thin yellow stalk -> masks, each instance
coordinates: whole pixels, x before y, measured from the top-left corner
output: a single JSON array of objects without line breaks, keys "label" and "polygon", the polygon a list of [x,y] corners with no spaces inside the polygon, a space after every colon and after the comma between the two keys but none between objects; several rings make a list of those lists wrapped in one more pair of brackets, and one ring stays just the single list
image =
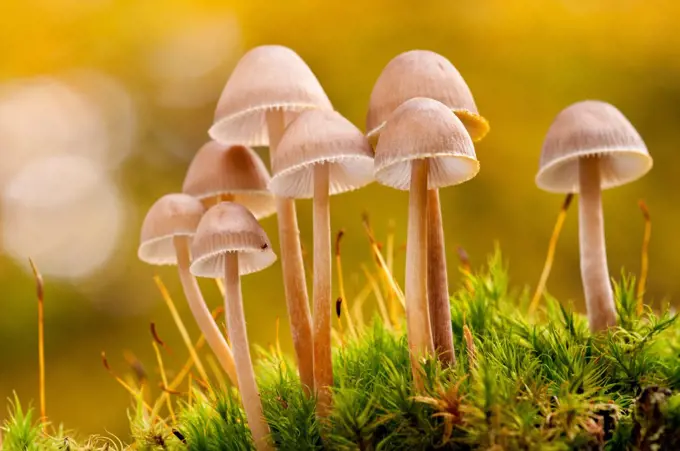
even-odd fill
[{"label": "thin yellow stalk", "polygon": [[639,200],[639,206],[643,215],[645,223],[642,247],[641,256],[641,266],[639,280],[637,290],[637,312],[638,316],[642,316],[644,305],[644,295],[646,288],[646,283],[648,275],[649,263],[649,246],[651,235],[651,218],[647,207],[644,200]]},{"label": "thin yellow stalk", "polygon": [[[393,327],[398,330],[401,325],[399,308],[394,291],[389,289],[390,283],[388,278],[383,275],[383,282],[386,284],[387,300],[389,312]],[[395,234],[395,224],[394,220],[389,220],[388,233],[386,239],[386,257],[387,271],[391,274],[393,274],[395,250],[394,248]]]},{"label": "thin yellow stalk", "polygon": [[164,284],[159,276],[154,276],[154,280],[161,294],[169,309],[177,327],[187,348],[190,355],[194,361],[197,369],[200,375],[205,381],[209,380],[207,373],[201,362],[195,349],[192,344],[191,340],[171,297]]},{"label": "thin yellow stalk", "polygon": [[542,272],[528,311],[530,316],[534,313],[543,295],[545,288],[551,269],[558,240],[567,215],[568,210],[574,195],[570,193],[566,196],[562,205],[555,224],[552,235],[550,239],[546,258]]},{"label": "thin yellow stalk", "polygon": [[361,291],[356,296],[353,301],[352,313],[358,324],[358,329],[363,329],[365,325],[362,308],[365,301],[368,297],[372,291],[372,287],[370,283],[371,282],[367,282]]},{"label": "thin yellow stalk", "polygon": [[369,222],[368,215],[364,213],[363,218],[363,224],[369,239],[370,246],[376,258],[380,267],[388,281],[390,286],[403,308],[405,308],[405,299],[404,294],[396,282],[383,257],[379,249]]},{"label": "thin yellow stalk", "polygon": [[383,296],[377,281],[373,276],[368,269],[365,264],[361,264],[361,268],[373,290],[377,303],[380,314],[382,317],[383,321],[388,329],[392,329],[389,314],[386,307]]},{"label": "thin yellow stalk", "polygon": [[224,296],[225,290],[224,284],[221,278],[216,278],[215,280],[214,278],[217,287],[222,297]]},{"label": "thin yellow stalk", "polygon": [[[152,345],[155,352],[163,386],[167,388],[168,387],[168,383],[164,366],[161,354],[158,346],[156,342],[152,340]],[[171,416],[172,422],[175,426],[177,422],[172,403],[169,397],[166,398],[168,410]]]},{"label": "thin yellow stalk", "polygon": [[[341,307],[337,307],[338,304],[342,305],[344,303],[346,309],[350,309],[349,301],[346,295],[344,283],[344,278],[341,254],[341,246],[340,248],[341,241],[344,235],[344,230],[340,230],[336,236],[335,245],[335,257],[337,277],[340,296],[339,303],[336,299],[336,311],[341,335],[343,335],[342,319],[339,312]],[[349,332],[353,338],[357,338],[357,332],[351,315],[344,315],[346,319]]]},{"label": "thin yellow stalk", "polygon": [[469,367],[471,370],[476,367],[476,361],[477,363],[476,354],[476,349],[473,336],[470,330],[467,325],[463,325],[463,333],[466,345],[466,350],[468,355],[469,363]]},{"label": "thin yellow stalk", "polygon": [[45,374],[44,330],[44,287],[43,278],[33,260],[29,258],[29,262],[36,282],[38,305],[38,347],[39,369],[39,387],[40,409],[40,420],[43,424],[47,424],[46,405]]},{"label": "thin yellow stalk", "polygon": [[[110,375],[134,398],[139,402],[141,402],[146,409],[150,412],[154,412],[151,406],[143,400],[142,393],[135,390],[113,371],[109,364],[104,351],[102,351],[101,354],[102,362],[105,368]],[[162,423],[162,419],[158,418],[160,419]]]}]

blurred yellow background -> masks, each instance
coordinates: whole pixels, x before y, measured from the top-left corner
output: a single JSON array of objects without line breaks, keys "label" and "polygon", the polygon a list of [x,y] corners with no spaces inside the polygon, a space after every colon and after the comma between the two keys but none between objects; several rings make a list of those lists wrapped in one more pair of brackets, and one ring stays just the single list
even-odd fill
[{"label": "blurred yellow background", "polygon": [[[648,299],[657,305],[678,295],[680,283],[677,272],[680,180],[680,34],[677,29],[680,4],[674,1],[598,0],[589,1],[487,0],[472,2],[440,1],[276,1],[4,0],[0,1],[0,399],[7,399],[15,389],[23,400],[37,399],[37,343],[35,287],[26,260],[33,256],[46,280],[47,410],[51,420],[84,433],[110,431],[126,437],[128,396],[105,371],[98,355],[104,349],[117,372],[128,371],[123,354],[128,349],[143,361],[153,381],[157,381],[149,331],[151,320],[174,351],[167,364],[176,367],[186,356],[178,334],[151,278],[158,272],[166,281],[194,338],[199,336],[183,299],[174,268],[151,268],[136,260],[138,233],[145,210],[162,194],[179,190],[190,158],[207,139],[216,100],[235,63],[245,50],[260,44],[283,44],[296,50],[316,73],[337,110],[363,129],[369,94],[382,67],[398,53],[415,48],[434,50],[449,58],[469,83],[480,111],[491,122],[491,134],[476,147],[482,170],[470,183],[441,191],[453,289],[459,286],[455,245],[465,246],[475,267],[483,262],[497,240],[509,262],[513,286],[535,285],[540,273],[547,243],[562,197],[542,192],[533,183],[543,136],[558,110],[575,101],[593,97],[616,104],[639,130],[655,160],[655,167],[644,179],[604,194],[610,270],[617,277],[622,266],[637,273],[643,223],[636,201],[645,198],[654,217]],[[390,218],[396,221],[397,244],[404,242],[408,194],[373,185],[364,190],[332,198],[333,229],[345,228],[344,254],[349,294],[355,294],[364,283],[359,264],[371,260],[359,215],[368,210],[379,239],[384,240]],[[274,319],[281,316],[283,346],[291,351],[279,265],[244,279],[244,293],[251,343],[266,345],[275,339]],[[567,221],[548,288],[564,302],[582,303],[578,259],[576,204]],[[303,244],[311,250],[311,204],[298,202]],[[212,307],[221,303],[214,284],[204,283],[205,293]],[[274,216],[262,222],[278,250]],[[401,277],[404,257],[395,260]]]}]

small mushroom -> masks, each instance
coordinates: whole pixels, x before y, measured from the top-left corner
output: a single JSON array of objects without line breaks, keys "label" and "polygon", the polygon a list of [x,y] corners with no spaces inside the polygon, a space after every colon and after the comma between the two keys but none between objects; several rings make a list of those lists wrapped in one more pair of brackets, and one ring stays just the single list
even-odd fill
[{"label": "small mushroom", "polygon": [[602,331],[616,324],[616,310],[608,271],[601,194],[601,190],[626,184],[640,178],[651,169],[653,162],[641,137],[625,116],[615,107],[605,102],[589,100],[573,104],[561,111],[552,124],[544,141],[536,182],[539,188],[552,193],[579,193],[579,232],[581,273],[590,327],[591,331]]},{"label": "small mushroom", "polygon": [[262,270],[274,263],[276,256],[272,250],[267,236],[251,212],[241,205],[233,202],[222,202],[207,211],[198,225],[192,246],[193,260],[190,271],[196,276],[214,278],[225,277],[225,310],[229,336],[233,349],[240,392],[248,423],[258,450],[268,450],[273,449],[268,442],[269,428],[264,418],[261,400],[256,382],[249,347],[243,306],[240,276]]},{"label": "small mushroom", "polygon": [[[269,146],[272,159],[286,125],[302,111],[312,109],[332,110],[331,104],[316,77],[302,59],[291,49],[275,45],[255,47],[243,56],[230,76],[217,105],[214,123],[209,132],[210,136],[217,141],[227,144],[237,142],[245,145],[258,146]],[[304,386],[313,388],[313,353],[309,345],[312,341],[311,321],[300,240],[294,199],[277,197],[276,204],[284,285],[294,347],[298,362],[301,381]]]},{"label": "small mushroom", "polygon": [[313,296],[314,340],[314,366],[315,386],[319,397],[317,410],[321,416],[326,416],[331,402],[330,388],[333,384],[331,353],[331,313],[332,309],[331,286],[331,234],[329,196],[360,188],[373,180],[373,152],[367,140],[358,128],[335,111],[311,110],[301,114],[287,129],[282,138],[273,159],[273,177],[270,184],[271,191],[278,196],[296,198],[313,198],[314,266]]},{"label": "small mushroom", "polygon": [[183,289],[193,316],[222,367],[231,379],[232,383],[237,384],[236,370],[233,355],[225,339],[207,307],[195,278],[190,274],[190,244],[200,220],[204,213],[204,209],[200,201],[186,194],[168,194],[156,201],[149,210],[143,222],[141,233],[141,243],[138,250],[139,259],[152,265],[177,265]]},{"label": "small mushroom", "polygon": [[[448,59],[434,52],[422,50],[414,50],[402,53],[394,58],[386,65],[375,84],[371,94],[367,119],[368,138],[376,144],[390,113],[405,101],[417,97],[431,98],[441,102],[452,110],[462,122],[474,141],[481,140],[489,130],[488,122],[479,114],[471,92],[462,76]],[[440,360],[447,364],[455,364],[455,357],[451,319],[444,232],[439,195],[439,190],[431,188],[428,192],[428,212],[427,216],[428,242],[428,299],[431,324],[435,349]]]},{"label": "small mushroom", "polygon": [[419,359],[434,352],[427,297],[427,231],[426,226],[427,190],[463,183],[476,175],[479,168],[471,138],[461,122],[447,106],[433,99],[415,98],[405,102],[393,112],[382,131],[375,153],[375,178],[381,184],[409,192],[409,208],[405,292],[407,328],[414,378],[417,386],[421,386],[418,373]]},{"label": "small mushroom", "polygon": [[201,147],[192,160],[187,171],[184,181],[182,191],[202,201],[206,209],[222,201],[233,201],[243,205],[250,210],[257,219],[265,218],[275,213],[276,209],[274,198],[267,188],[270,178],[267,168],[255,151],[248,147],[240,145],[230,145],[226,146],[214,141],[210,141]]},{"label": "small mushroom", "polygon": [[459,72],[448,59],[434,52],[423,50],[411,50],[398,55],[386,65],[375,84],[370,97],[368,114],[366,123],[367,135],[372,144],[376,144],[381,131],[385,126],[388,118],[395,109],[408,99],[416,97],[430,98],[439,101],[450,108],[462,122],[474,141],[479,141],[489,132],[488,121],[480,115],[469,88]]}]

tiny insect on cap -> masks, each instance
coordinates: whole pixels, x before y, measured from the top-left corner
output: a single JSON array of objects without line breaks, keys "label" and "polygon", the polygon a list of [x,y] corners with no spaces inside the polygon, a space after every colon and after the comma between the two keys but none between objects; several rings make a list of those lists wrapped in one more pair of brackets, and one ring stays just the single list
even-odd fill
[{"label": "tiny insect on cap", "polygon": [[140,244],[138,251],[138,258],[147,263],[157,265],[172,265],[177,264],[176,252],[173,241],[174,236],[191,236],[195,234],[199,222],[205,211],[203,206],[199,200],[187,194],[169,194],[160,198],[151,206],[142,224]]},{"label": "tiny insect on cap", "polygon": [[234,201],[247,207],[258,220],[271,215],[276,211],[275,200],[267,188],[270,178],[269,174],[264,164],[257,154],[251,148],[239,145],[226,146],[211,140],[201,147],[194,157],[187,171],[183,185],[183,192],[201,200],[222,195],[232,195]]},{"label": "tiny insect on cap", "polygon": [[292,50],[283,46],[269,45],[254,48],[245,54],[238,63],[231,75],[220,97],[216,110],[214,123],[209,132],[210,136],[217,141],[228,144],[237,143],[254,146],[265,146],[269,144],[265,112],[275,110],[282,110],[286,115],[286,123],[300,111],[317,108],[332,110],[331,104],[318,80],[304,61]]},{"label": "tiny insect on cap", "polygon": [[437,100],[422,98],[414,98],[405,102],[394,111],[381,134],[375,153],[375,178],[381,184],[402,190],[409,190],[411,180],[411,161],[422,159],[429,159],[428,182],[428,189],[433,189],[460,184],[474,177],[480,170],[471,138],[461,122],[449,108]]},{"label": "tiny insect on cap", "polygon": [[421,97],[438,100],[451,109],[458,116],[474,141],[479,141],[488,133],[489,127],[487,120],[480,115],[469,87],[459,72],[448,59],[432,51],[420,50],[412,50],[398,55],[386,65],[375,84],[370,99],[366,123],[367,135],[371,142],[375,143],[387,120],[391,113],[404,102],[412,98]]},{"label": "tiny insect on cap", "polygon": [[625,116],[613,105],[599,101],[588,100],[573,104],[561,111],[555,119],[546,136],[542,149],[536,183],[543,190],[560,193],[577,193],[579,189],[579,167],[578,162],[580,158],[595,157],[601,158],[601,189],[616,187],[633,181],[641,177],[651,169],[653,162],[641,137]]},{"label": "tiny insect on cap", "polygon": [[309,198],[313,196],[314,188],[313,175],[315,164],[329,164],[329,191],[332,195],[360,188],[373,181],[373,153],[367,140],[359,129],[336,111],[311,110],[303,113],[287,128],[273,157],[273,177],[269,185],[272,192],[278,196],[297,198]]},{"label": "tiny insect on cap", "polygon": [[202,277],[218,278],[224,276],[225,255],[230,252],[235,252],[239,254],[239,273],[243,275],[259,271],[273,264],[276,260],[276,256],[272,250],[270,242],[266,234],[253,215],[247,208],[239,204],[231,202],[222,202],[208,210],[200,221],[193,241],[192,248],[193,261],[190,268],[192,274]]}]

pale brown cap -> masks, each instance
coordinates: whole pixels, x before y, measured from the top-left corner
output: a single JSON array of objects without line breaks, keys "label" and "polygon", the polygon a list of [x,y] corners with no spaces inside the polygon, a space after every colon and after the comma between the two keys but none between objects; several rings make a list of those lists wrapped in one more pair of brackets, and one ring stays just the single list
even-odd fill
[{"label": "pale brown cap", "polygon": [[375,84],[370,99],[366,123],[367,135],[372,143],[375,143],[390,114],[405,101],[415,97],[431,98],[439,101],[451,109],[462,122],[474,141],[480,141],[489,131],[488,121],[480,115],[471,92],[463,77],[448,59],[434,52],[425,50],[411,50],[403,53],[395,57],[386,65]]},{"label": "pale brown cap", "polygon": [[596,156],[601,158],[601,188],[606,189],[622,185],[640,178],[652,168],[653,161],[641,137],[625,116],[613,105],[600,101],[589,100],[573,104],[561,111],[553,122],[546,136],[542,149],[536,183],[543,190],[559,193],[577,193],[579,189],[579,158],[592,157]]},{"label": "pale brown cap", "polygon": [[177,264],[176,252],[173,241],[174,236],[193,236],[201,218],[205,211],[203,206],[199,200],[186,194],[168,194],[157,200],[150,208],[142,225],[140,243],[138,250],[138,258],[147,263],[157,265],[172,265]]},{"label": "pale brown cap", "polygon": [[255,47],[243,56],[233,71],[218,101],[214,123],[208,132],[212,138],[223,143],[236,143],[254,146],[267,146],[269,142],[265,113],[272,110],[283,110],[286,114],[286,124],[300,111],[317,108],[332,109],[331,103],[316,77],[302,59],[291,49],[276,45]]},{"label": "pale brown cap", "polygon": [[329,194],[336,194],[360,188],[373,181],[373,152],[367,140],[360,130],[338,112],[326,110],[311,110],[301,114],[286,130],[277,148],[272,161],[274,175],[269,185],[272,192],[278,196],[296,198],[313,198],[314,187],[313,176],[315,164],[329,164]]},{"label": "pale brown cap", "polygon": [[202,200],[220,195],[233,195],[233,201],[242,204],[251,211],[256,218],[260,219],[272,215],[276,210],[275,200],[267,188],[270,178],[269,174],[264,164],[255,151],[250,148],[240,145],[226,146],[212,140],[201,147],[194,157],[187,171],[183,185],[183,192]]},{"label": "pale brown cap", "polygon": [[435,100],[427,98],[414,98],[405,102],[394,111],[381,134],[375,153],[375,178],[381,184],[402,190],[410,189],[411,161],[421,159],[429,159],[428,189],[435,189],[462,183],[474,177],[479,172],[479,163],[476,158],[473,142],[460,120],[447,106]]},{"label": "pale brown cap", "polygon": [[222,202],[211,208],[205,213],[198,226],[193,242],[192,249],[193,261],[190,268],[192,274],[202,277],[219,278],[224,276],[225,255],[230,252],[239,252],[239,273],[243,275],[259,271],[273,264],[276,260],[276,256],[271,248],[271,244],[266,234],[253,215],[248,209],[239,204],[231,202]]}]

